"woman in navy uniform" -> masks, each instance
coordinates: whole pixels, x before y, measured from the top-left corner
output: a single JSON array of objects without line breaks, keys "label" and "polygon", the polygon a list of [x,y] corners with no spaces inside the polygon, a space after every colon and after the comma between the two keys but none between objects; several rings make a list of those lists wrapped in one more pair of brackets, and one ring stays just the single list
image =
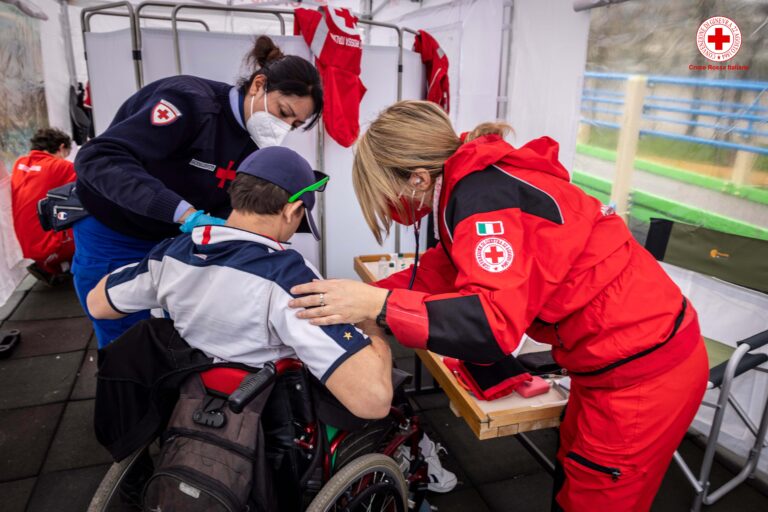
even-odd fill
[{"label": "woman in navy uniform", "polygon": [[[159,80],[142,88],[123,104],[107,130],[83,146],[75,161],[78,196],[91,215],[73,226],[76,248],[72,269],[77,294],[86,312],[85,297],[102,276],[122,266],[140,261],[157,242],[202,224],[221,224],[231,209],[227,190],[241,161],[257,148],[279,145],[290,130],[301,127],[310,128],[317,122],[323,107],[323,94],[318,72],[310,62],[298,56],[284,56],[269,37],[260,36],[248,56],[248,63],[256,69],[236,86],[191,76],[177,76]],[[100,347],[106,345],[139,320],[150,315],[145,311],[117,320],[92,320]]]}]

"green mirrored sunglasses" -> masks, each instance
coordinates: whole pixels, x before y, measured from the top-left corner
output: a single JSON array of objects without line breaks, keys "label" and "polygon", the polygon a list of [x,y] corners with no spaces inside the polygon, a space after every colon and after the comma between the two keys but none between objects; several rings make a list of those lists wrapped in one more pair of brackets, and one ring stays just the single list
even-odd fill
[{"label": "green mirrored sunglasses", "polygon": [[288,203],[292,203],[299,199],[301,195],[307,192],[322,192],[325,188],[330,178],[330,177],[319,171],[315,171],[315,177],[320,179],[314,183],[300,190],[294,194],[288,199]]}]

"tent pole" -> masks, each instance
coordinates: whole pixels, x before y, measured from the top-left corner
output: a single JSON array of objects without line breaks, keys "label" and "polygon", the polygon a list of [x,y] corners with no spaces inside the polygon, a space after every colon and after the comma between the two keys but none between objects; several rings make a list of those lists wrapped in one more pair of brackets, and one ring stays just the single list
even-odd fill
[{"label": "tent pole", "polygon": [[68,0],[60,0],[60,25],[64,39],[64,49],[65,57],[69,74],[69,78],[70,85],[76,88],[77,84],[77,74],[75,64],[74,53],[71,29],[68,11]]},{"label": "tent pole", "polygon": [[[325,204],[325,194],[316,194],[319,218],[320,224],[319,229],[321,234],[321,238],[319,242],[319,270],[322,277],[327,279],[327,245],[326,217]],[[317,141],[316,158],[317,170],[325,173],[324,156],[324,148],[325,130],[322,122],[317,124]]]},{"label": "tent pole", "polygon": [[511,68],[510,64],[512,51],[512,27],[514,8],[514,0],[508,0],[503,3],[502,29],[502,34],[497,101],[497,109],[496,116],[498,120],[507,120],[509,101],[509,88]]}]

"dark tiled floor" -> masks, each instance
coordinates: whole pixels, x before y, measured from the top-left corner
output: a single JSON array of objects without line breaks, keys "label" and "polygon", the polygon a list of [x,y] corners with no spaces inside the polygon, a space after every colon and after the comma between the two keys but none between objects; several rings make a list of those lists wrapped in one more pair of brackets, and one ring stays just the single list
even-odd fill
[{"label": "dark tiled floor", "polygon": [[29,512],[82,512],[86,510],[90,501],[109,465],[94,466],[65,471],[43,474],[37,480],[34,491],[25,511]]},{"label": "dark tiled floor", "polygon": [[91,325],[86,317],[79,318],[27,321],[6,321],[2,329],[17,329],[23,332],[23,341],[14,354],[14,359],[41,355],[61,353],[82,350],[88,345],[91,333]]},{"label": "dark tiled floor", "polygon": [[[6,305],[0,307],[1,328],[19,328],[22,332],[22,343],[10,359],[0,361],[0,512],[83,512],[109,465],[109,455],[95,440],[92,429],[92,419],[95,390],[96,350],[91,328],[78,304],[71,285],[50,289],[26,281]],[[430,495],[429,502],[445,512],[544,512],[549,510],[552,480],[514,437],[478,442],[465,423],[450,412],[446,396],[439,392],[413,397],[414,405],[420,410],[426,431],[449,451],[443,464],[457,474],[459,485],[452,493]],[[653,512],[684,511],[690,506],[691,491],[681,472],[673,466],[668,472],[653,508]],[[743,485],[707,511],[750,512],[768,510],[768,499],[748,485]],[[550,457],[554,454],[558,431],[550,429],[531,433],[530,438]],[[392,351],[399,367],[413,372],[413,352],[397,345]],[[682,446],[683,456],[695,461],[702,451],[687,440]],[[718,484],[731,474],[717,465],[713,483]],[[431,377],[425,376],[423,386],[432,385]]]},{"label": "dark tiled floor", "polygon": [[5,483],[0,483],[0,494],[3,498],[2,500],[4,512],[24,512],[35,484],[36,478],[17,480]]},{"label": "dark tiled floor", "polygon": [[83,310],[76,298],[71,281],[53,288],[34,287],[26,296],[22,302],[8,319],[16,321],[71,318],[84,316]]},{"label": "dark tiled floor", "polygon": [[0,458],[0,481],[5,481],[36,476],[40,472],[53,436],[64,408],[64,403],[58,403],[3,411],[0,417],[0,431],[2,435],[0,446],[1,453]]}]

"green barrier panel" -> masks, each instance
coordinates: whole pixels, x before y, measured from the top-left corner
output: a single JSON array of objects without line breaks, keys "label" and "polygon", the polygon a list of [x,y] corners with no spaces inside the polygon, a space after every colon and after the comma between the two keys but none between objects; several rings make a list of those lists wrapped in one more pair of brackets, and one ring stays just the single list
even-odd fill
[{"label": "green barrier panel", "polygon": [[[643,222],[649,222],[651,217],[659,217],[701,226],[718,231],[766,240],[768,240],[768,229],[720,215],[709,212],[642,191],[634,190],[632,194],[632,206],[630,212],[630,216]],[[574,170],[572,174],[573,183],[577,185],[586,192],[604,203],[608,203],[610,194],[611,182],[602,178],[589,175],[581,171]]]},{"label": "green barrier panel", "polygon": [[[768,204],[768,190],[747,186],[738,186],[727,180],[704,175],[651,161],[637,158],[634,165],[637,169],[686,183],[744,198],[751,201],[763,204]],[[585,144],[577,144],[577,152],[603,160],[616,162],[616,151]]]}]

